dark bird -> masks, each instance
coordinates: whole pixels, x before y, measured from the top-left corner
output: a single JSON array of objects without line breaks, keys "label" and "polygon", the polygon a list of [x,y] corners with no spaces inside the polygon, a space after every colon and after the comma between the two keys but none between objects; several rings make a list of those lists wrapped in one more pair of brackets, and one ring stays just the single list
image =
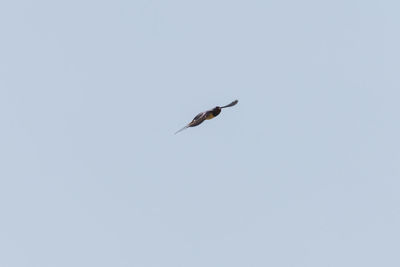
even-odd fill
[{"label": "dark bird", "polygon": [[218,106],[210,110],[206,111],[200,113],[196,116],[194,118],[191,122],[181,129],[176,132],[175,134],[176,134],[185,129],[189,127],[194,127],[200,125],[203,121],[212,119],[213,118],[219,115],[221,111],[221,109],[234,106],[235,105],[239,102],[238,101],[237,99],[229,104],[221,107]]}]

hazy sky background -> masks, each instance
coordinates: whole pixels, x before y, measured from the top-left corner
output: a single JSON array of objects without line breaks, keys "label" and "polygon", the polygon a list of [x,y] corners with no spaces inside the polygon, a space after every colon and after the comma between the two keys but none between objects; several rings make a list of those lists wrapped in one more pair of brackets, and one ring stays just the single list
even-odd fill
[{"label": "hazy sky background", "polygon": [[[400,105],[400,1],[175,1],[21,1],[0,1],[0,267],[106,266],[230,266],[316,266],[400,266]],[[239,105],[223,111],[216,119],[174,135],[198,113],[218,105],[227,104],[239,98]]]}]

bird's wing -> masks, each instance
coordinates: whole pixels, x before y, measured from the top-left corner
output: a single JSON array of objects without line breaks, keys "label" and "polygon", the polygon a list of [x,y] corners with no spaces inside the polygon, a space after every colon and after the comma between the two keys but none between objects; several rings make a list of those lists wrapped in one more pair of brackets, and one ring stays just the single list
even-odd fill
[{"label": "bird's wing", "polygon": [[202,112],[195,116],[192,121],[195,121],[199,119],[207,113],[208,111],[204,112]]},{"label": "bird's wing", "polygon": [[176,134],[188,128],[189,126],[190,125],[186,125],[186,126],[182,128],[176,132],[174,133]]},{"label": "bird's wing", "polygon": [[234,100],[234,101],[227,105],[220,108],[222,108],[231,107],[237,104],[238,102],[238,100]]},{"label": "bird's wing", "polygon": [[207,117],[207,115],[209,111],[205,111],[207,112],[202,112],[197,115],[189,124],[190,127],[193,127],[198,125],[202,123]]}]

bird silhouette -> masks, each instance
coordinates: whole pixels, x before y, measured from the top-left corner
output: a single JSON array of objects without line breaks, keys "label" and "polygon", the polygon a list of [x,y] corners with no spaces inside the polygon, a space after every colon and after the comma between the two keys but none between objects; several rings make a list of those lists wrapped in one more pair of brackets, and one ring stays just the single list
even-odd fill
[{"label": "bird silhouette", "polygon": [[189,127],[194,127],[199,125],[205,121],[205,120],[209,120],[219,115],[220,114],[222,109],[224,108],[231,107],[237,104],[238,102],[238,100],[234,100],[234,101],[227,105],[220,107],[218,106],[210,110],[202,112],[195,116],[191,122],[176,132],[174,133],[176,134],[188,128]]}]

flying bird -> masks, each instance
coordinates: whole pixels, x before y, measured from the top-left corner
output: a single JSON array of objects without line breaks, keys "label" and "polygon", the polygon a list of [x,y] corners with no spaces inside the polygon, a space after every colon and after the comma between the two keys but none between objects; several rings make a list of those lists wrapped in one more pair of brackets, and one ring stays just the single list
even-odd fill
[{"label": "flying bird", "polygon": [[200,113],[196,116],[194,118],[191,122],[181,129],[174,133],[176,134],[188,128],[189,127],[194,127],[200,125],[203,121],[212,119],[213,118],[219,115],[221,111],[221,109],[234,106],[235,105],[238,103],[238,100],[234,100],[234,101],[227,105],[220,107],[218,106],[210,110],[206,111]]}]

